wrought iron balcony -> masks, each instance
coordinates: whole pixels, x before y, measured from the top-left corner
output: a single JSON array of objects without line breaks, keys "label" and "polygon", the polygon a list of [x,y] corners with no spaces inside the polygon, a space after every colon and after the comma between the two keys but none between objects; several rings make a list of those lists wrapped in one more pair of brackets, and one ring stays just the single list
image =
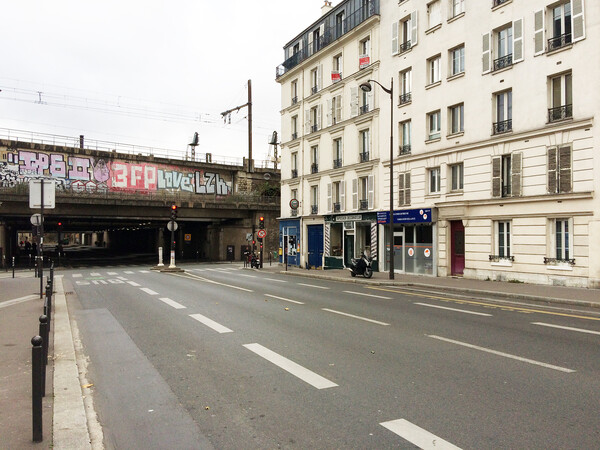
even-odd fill
[{"label": "wrought iron balcony", "polygon": [[411,154],[411,145],[409,144],[405,144],[407,145],[400,145],[399,148],[399,155],[406,155]]},{"label": "wrought iron balcony", "polygon": [[342,166],[342,159],[334,159],[333,162],[333,167],[334,169],[341,168]]},{"label": "wrought iron balcony", "polygon": [[409,93],[401,94],[399,97],[399,103],[400,105],[408,103],[412,101],[412,96],[411,92],[407,92]]},{"label": "wrought iron balcony", "polygon": [[493,65],[493,71],[501,70],[502,69],[511,66],[513,63],[513,57],[512,53],[494,60]]},{"label": "wrought iron balcony", "polygon": [[359,113],[360,115],[365,114],[369,112],[369,106],[370,105],[366,104],[360,107]]},{"label": "wrought iron balcony", "polygon": [[311,173],[313,174],[318,173],[318,164],[316,163],[312,163],[311,166]]},{"label": "wrought iron balcony", "polygon": [[311,214],[318,214],[318,205],[311,205]]},{"label": "wrought iron balcony", "polygon": [[493,255],[489,255],[489,261],[492,262],[498,262],[502,260],[514,262],[514,256]]},{"label": "wrought iron balcony", "polygon": [[318,86],[313,86],[311,89],[311,94],[316,94],[318,91]]},{"label": "wrought iron balcony", "polygon": [[291,135],[291,139],[294,140],[298,138],[298,134],[297,132],[293,132]]},{"label": "wrought iron balcony", "polygon": [[336,213],[340,212],[341,210],[341,204],[338,202],[333,204],[333,212]]},{"label": "wrought iron balcony", "polygon": [[339,27],[337,24],[330,25],[329,17],[340,12],[340,9],[335,8],[327,15],[323,17],[321,23],[325,25],[323,33],[317,41],[311,40],[313,28],[305,30],[304,34],[299,36],[300,40],[310,43],[307,46],[301,49],[287,59],[280,65],[276,69],[276,77],[278,78],[304,61],[317,52],[331,44],[373,16],[379,15],[380,7],[380,0],[370,0],[363,6],[347,17]]},{"label": "wrought iron balcony", "polygon": [[366,152],[361,152],[359,155],[360,159],[360,163],[369,161],[369,153],[368,151]]},{"label": "wrought iron balcony", "polygon": [[291,178],[296,178],[298,177],[298,173],[297,169],[292,169],[291,172]]},{"label": "wrought iron balcony", "polygon": [[575,259],[568,259],[552,258],[544,257],[544,264],[549,264],[554,265],[562,263],[567,263],[571,265],[575,265]]},{"label": "wrought iron balcony", "polygon": [[556,50],[571,44],[572,40],[572,33],[567,33],[553,38],[548,39],[548,52]]},{"label": "wrought iron balcony", "polygon": [[501,192],[502,197],[508,197],[512,196],[511,184],[503,184],[501,188],[502,194]]},{"label": "wrought iron balcony", "polygon": [[411,49],[411,41],[409,40],[404,42],[399,45],[399,53],[403,53]]},{"label": "wrought iron balcony", "polygon": [[500,5],[508,1],[509,0],[492,0],[492,7],[495,7]]},{"label": "wrought iron balcony", "polygon": [[311,126],[311,133],[317,132],[319,129],[318,125],[316,124],[312,125]]},{"label": "wrought iron balcony", "polygon": [[291,104],[294,105],[298,102],[298,98],[299,97],[295,96],[291,99]]},{"label": "wrought iron balcony", "polygon": [[571,104],[553,108],[548,109],[548,121],[553,122],[571,118],[573,117],[572,104]]},{"label": "wrought iron balcony", "polygon": [[493,123],[493,134],[499,134],[507,132],[512,130],[512,119]]},{"label": "wrought iron balcony", "polygon": [[360,201],[359,199],[359,210],[367,210],[368,208],[368,200],[361,199]]}]

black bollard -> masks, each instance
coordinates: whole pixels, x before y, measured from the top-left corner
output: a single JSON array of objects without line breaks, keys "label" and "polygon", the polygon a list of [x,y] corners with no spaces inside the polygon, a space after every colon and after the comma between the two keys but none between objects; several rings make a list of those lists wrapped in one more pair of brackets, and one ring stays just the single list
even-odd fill
[{"label": "black bollard", "polygon": [[39,318],[39,334],[42,338],[42,349],[43,347],[42,356],[42,396],[45,397],[46,377],[46,370],[48,359],[49,335],[49,330],[48,317],[45,315],[41,315]]},{"label": "black bollard", "polygon": [[12,278],[15,278],[15,258],[13,255],[12,260]]},{"label": "black bollard", "polygon": [[36,442],[40,442],[43,440],[42,415],[42,387],[41,383],[42,371],[42,360],[43,352],[42,343],[43,339],[39,336],[36,336],[31,339],[32,346],[32,409],[33,441]]}]

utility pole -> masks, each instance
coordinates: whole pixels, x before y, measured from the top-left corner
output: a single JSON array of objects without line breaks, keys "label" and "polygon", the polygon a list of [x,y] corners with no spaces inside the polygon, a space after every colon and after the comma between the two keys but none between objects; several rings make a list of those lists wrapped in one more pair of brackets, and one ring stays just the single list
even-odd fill
[{"label": "utility pole", "polygon": [[253,172],[252,145],[252,97],[251,80],[248,80],[248,102],[244,104],[225,111],[220,114],[224,119],[233,112],[239,111],[241,109],[248,106],[248,171]]}]

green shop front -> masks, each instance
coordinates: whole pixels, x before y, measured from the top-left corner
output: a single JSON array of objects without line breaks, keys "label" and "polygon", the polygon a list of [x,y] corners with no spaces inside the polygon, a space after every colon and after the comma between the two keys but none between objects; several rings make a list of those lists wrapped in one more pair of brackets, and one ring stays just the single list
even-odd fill
[{"label": "green shop front", "polygon": [[340,269],[348,267],[351,259],[358,257],[367,249],[373,259],[373,270],[378,271],[378,234],[377,213],[372,213],[333,215],[328,215],[324,216],[324,269]]}]

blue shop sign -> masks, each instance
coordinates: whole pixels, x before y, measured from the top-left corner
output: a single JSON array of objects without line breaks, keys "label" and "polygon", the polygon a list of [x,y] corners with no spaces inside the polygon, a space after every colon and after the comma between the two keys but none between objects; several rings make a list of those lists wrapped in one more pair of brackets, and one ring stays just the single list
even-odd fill
[{"label": "blue shop sign", "polygon": [[[417,209],[394,211],[394,223],[432,223],[432,217],[431,208],[425,208],[423,209]],[[389,224],[389,211],[379,211],[377,214],[377,224]]]}]

